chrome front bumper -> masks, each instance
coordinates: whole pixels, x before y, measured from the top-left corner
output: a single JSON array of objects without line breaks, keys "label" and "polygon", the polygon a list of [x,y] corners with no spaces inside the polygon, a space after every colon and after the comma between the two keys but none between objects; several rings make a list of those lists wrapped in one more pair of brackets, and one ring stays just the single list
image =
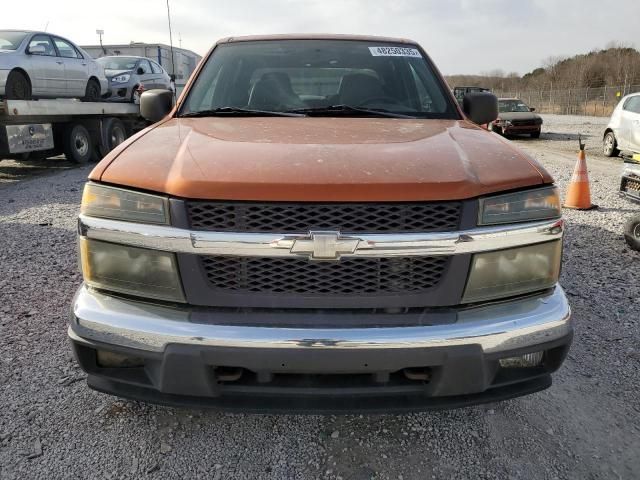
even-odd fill
[{"label": "chrome front bumper", "polygon": [[96,343],[151,352],[163,352],[169,345],[176,344],[197,347],[231,347],[258,353],[261,349],[296,351],[301,353],[315,351],[385,351],[392,356],[394,351],[420,350],[432,347],[480,346],[484,354],[493,354],[530,347],[560,339],[572,333],[571,311],[561,286],[556,286],[552,292],[545,295],[519,299],[459,310],[453,323],[426,325],[426,318],[422,326],[339,328],[317,328],[229,325],[216,323],[215,314],[211,314],[206,322],[194,321],[194,312],[188,307],[175,308],[140,302],[107,295],[82,286],[75,297],[68,335],[74,342],[89,344]]}]

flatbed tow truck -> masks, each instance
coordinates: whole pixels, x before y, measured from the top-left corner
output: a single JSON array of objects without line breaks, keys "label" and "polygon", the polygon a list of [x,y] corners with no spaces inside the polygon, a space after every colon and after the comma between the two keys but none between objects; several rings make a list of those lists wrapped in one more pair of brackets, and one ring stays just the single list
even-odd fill
[{"label": "flatbed tow truck", "polygon": [[0,158],[25,160],[33,158],[44,158],[64,154],[68,160],[81,164],[98,161],[116,146],[130,136],[150,124],[140,116],[139,105],[130,103],[84,102],[73,99],[40,100],[0,100]]}]

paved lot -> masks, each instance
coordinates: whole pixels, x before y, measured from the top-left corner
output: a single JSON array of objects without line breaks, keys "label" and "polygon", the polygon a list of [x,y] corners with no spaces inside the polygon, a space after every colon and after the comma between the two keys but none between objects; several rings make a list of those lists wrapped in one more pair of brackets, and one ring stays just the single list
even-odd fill
[{"label": "paved lot", "polygon": [[505,479],[636,479],[640,472],[640,255],[627,248],[621,234],[624,219],[638,208],[616,197],[620,160],[605,159],[598,154],[603,120],[546,116],[542,140],[515,140],[520,146],[542,161],[564,190],[574,165],[577,133],[586,135],[593,199],[602,208],[588,212],[565,211],[569,225],[562,278],[577,320],[575,344],[551,389],[522,399],[454,411],[393,416],[256,416],[165,408],[118,400],[89,390],[75,365],[66,341],[66,324],[70,300],[80,280],[76,263],[75,220],[87,167],[23,174],[0,187],[0,460],[0,479],[27,478],[216,478],[284,478],[379,479],[470,478]]}]

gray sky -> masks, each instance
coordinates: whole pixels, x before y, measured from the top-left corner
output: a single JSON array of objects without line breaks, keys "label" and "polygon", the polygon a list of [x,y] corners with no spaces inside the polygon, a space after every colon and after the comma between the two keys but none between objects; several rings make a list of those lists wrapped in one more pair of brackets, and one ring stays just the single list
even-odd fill
[{"label": "gray sky", "polygon": [[[618,0],[611,2],[592,0],[395,0],[170,0],[175,47],[181,35],[182,46],[203,55],[219,37],[245,34],[319,32],[369,34],[408,37],[420,43],[431,56],[444,74],[487,72],[496,69],[523,74],[537,67],[549,56],[571,55],[605,47],[611,40],[639,47],[640,0]],[[79,44],[98,44],[96,29],[104,29],[104,43],[126,43],[136,41],[169,43],[165,0],[61,0],[3,0],[0,28],[44,29],[65,36]]]}]

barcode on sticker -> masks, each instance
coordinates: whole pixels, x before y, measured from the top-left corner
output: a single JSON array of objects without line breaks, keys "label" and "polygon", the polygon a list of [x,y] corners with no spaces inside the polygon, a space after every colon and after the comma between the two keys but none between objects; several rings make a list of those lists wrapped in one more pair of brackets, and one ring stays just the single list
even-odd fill
[{"label": "barcode on sticker", "polygon": [[372,56],[397,56],[408,57],[421,58],[421,54],[418,50],[414,48],[398,47],[389,47],[377,46],[375,47],[369,47]]}]

